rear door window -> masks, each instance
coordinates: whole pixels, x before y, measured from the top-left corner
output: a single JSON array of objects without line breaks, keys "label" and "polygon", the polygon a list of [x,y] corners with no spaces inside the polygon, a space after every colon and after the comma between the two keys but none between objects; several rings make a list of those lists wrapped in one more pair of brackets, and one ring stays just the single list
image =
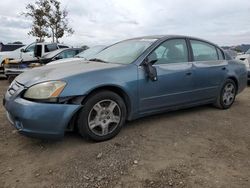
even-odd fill
[{"label": "rear door window", "polygon": [[218,60],[218,57],[216,47],[208,43],[202,41],[194,40],[190,40],[193,53],[194,61],[213,61]]}]

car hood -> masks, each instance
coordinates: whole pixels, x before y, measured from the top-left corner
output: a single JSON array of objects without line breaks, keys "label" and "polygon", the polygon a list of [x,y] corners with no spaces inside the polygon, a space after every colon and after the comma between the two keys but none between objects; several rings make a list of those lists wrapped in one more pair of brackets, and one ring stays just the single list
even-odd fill
[{"label": "car hood", "polygon": [[4,52],[0,52],[0,56],[7,56],[11,53],[8,51]]},{"label": "car hood", "polygon": [[72,66],[72,63],[63,63],[47,66],[40,67],[38,68],[34,68],[20,75],[16,78],[16,81],[28,87],[35,84],[47,81],[54,80],[65,80],[70,77],[87,73],[101,70],[114,68],[119,67],[124,65],[116,64],[87,61],[81,60],[83,61],[79,61],[75,62]]},{"label": "car hood", "polygon": [[3,60],[4,59],[7,57],[9,57],[10,53],[11,52],[0,52],[0,64]]},{"label": "car hood", "polygon": [[5,58],[16,59],[20,58],[20,50],[19,49],[17,50],[12,51],[0,52],[0,64]]},{"label": "car hood", "polygon": [[20,51],[14,50],[15,51],[10,51],[0,52],[0,57],[2,57],[7,58],[5,57],[10,58],[14,58],[19,57],[20,53]]}]

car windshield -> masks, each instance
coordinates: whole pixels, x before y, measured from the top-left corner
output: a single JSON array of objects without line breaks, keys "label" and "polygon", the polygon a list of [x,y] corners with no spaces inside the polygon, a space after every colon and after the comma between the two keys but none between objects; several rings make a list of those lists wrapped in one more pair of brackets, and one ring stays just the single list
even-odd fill
[{"label": "car windshield", "polygon": [[246,52],[246,54],[250,54],[250,50],[249,48]]},{"label": "car windshield", "polygon": [[49,58],[47,59],[52,58],[61,52],[65,50],[63,49],[59,49],[54,51],[47,53],[49,54],[44,55],[43,58]]},{"label": "car windshield", "polygon": [[117,43],[105,49],[92,57],[93,61],[96,60],[108,63],[127,64],[129,64],[136,60],[151,44],[157,40],[158,39],[131,39],[133,40],[128,40]]},{"label": "car windshield", "polygon": [[92,58],[92,56],[96,55],[96,54],[105,48],[105,46],[97,46],[90,48],[82,52],[75,56],[77,57],[87,59]]}]

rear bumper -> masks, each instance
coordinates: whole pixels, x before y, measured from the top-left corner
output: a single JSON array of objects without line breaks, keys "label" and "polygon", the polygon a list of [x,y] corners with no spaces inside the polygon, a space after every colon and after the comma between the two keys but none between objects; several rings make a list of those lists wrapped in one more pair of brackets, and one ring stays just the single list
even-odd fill
[{"label": "rear bumper", "polygon": [[7,113],[7,117],[10,123],[22,134],[33,137],[44,139],[59,139],[63,137],[66,128],[71,119],[81,106],[80,105],[60,104],[53,104],[32,102],[19,97],[9,96],[7,91],[5,98],[3,102]]}]

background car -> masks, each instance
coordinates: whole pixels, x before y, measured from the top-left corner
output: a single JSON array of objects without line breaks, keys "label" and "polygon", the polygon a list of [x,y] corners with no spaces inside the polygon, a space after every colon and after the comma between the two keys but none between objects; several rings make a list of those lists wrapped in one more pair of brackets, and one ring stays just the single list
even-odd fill
[{"label": "background car", "polygon": [[62,48],[64,49],[59,49],[49,53],[41,58],[39,58],[39,57],[33,60],[25,61],[21,60],[23,61],[14,60],[10,61],[4,65],[5,72],[4,72],[10,82],[18,75],[30,69],[31,68],[42,66],[50,62],[55,61],[60,59],[71,58],[84,50],[81,48]]},{"label": "background car", "polygon": [[65,130],[77,129],[81,135],[96,141],[103,141],[112,138],[119,133],[126,121],[135,119],[150,115],[167,111],[207,104],[212,104],[221,109],[227,109],[231,107],[235,100],[236,95],[245,89],[247,81],[247,71],[245,66],[239,61],[226,57],[222,49],[213,43],[200,39],[191,37],[166,35],[168,36],[159,36],[141,37],[123,41],[107,47],[87,61],[83,60],[78,62],[73,66],[69,63],[58,64],[37,68],[20,75],[14,80],[5,95],[3,103],[7,111],[7,118],[20,133],[30,136],[47,139],[51,138],[56,139],[63,137]]},{"label": "background car", "polygon": [[73,62],[81,61],[82,59],[87,60],[101,51],[105,48],[107,47],[103,45],[97,45],[99,46],[95,46],[83,51],[84,52],[82,52],[78,54],[73,58],[69,58],[55,61],[49,63],[46,65],[50,65],[62,63]]},{"label": "background car", "polygon": [[238,54],[237,51],[229,49],[225,50],[224,51],[230,55],[234,60]]},{"label": "background car", "polygon": [[55,50],[62,48],[68,48],[68,46],[55,43],[36,43],[36,42],[19,48],[13,51],[1,52],[0,53],[0,74],[4,74],[5,73],[4,68],[5,61],[13,60],[22,61],[29,61],[36,60],[36,57],[34,57],[34,52],[36,48],[39,48],[40,50],[40,57],[41,57]]},{"label": "background car", "polygon": [[245,53],[241,55],[236,56],[237,61],[238,60],[241,60],[246,66],[248,70],[248,83],[250,83],[250,49],[247,49],[249,50]]}]

